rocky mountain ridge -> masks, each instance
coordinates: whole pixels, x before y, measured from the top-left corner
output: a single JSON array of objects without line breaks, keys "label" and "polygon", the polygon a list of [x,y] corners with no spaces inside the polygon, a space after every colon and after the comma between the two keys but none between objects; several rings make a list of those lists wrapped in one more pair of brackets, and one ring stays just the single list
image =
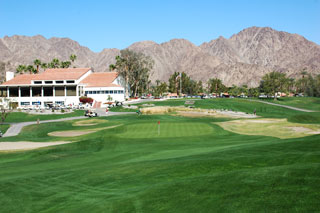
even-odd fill
[{"label": "rocky mountain ridge", "polygon": [[[320,46],[310,41],[299,35],[275,30],[268,27],[252,27],[243,30],[227,39],[221,36],[216,39],[197,46],[189,41],[184,39],[175,39],[159,44],[152,41],[143,41],[132,44],[128,48],[135,51],[139,51],[152,57],[155,61],[155,65],[151,75],[151,81],[158,80],[167,81],[170,75],[175,72],[185,72],[195,80],[201,80],[206,83],[209,78],[217,77],[221,79],[223,83],[229,86],[246,84],[250,87],[257,86],[262,76],[267,73],[275,70],[287,73],[290,77],[297,77],[304,68],[309,72],[315,74],[320,74]],[[114,63],[115,56],[120,54],[120,49],[105,49],[97,53],[68,38],[54,38],[47,39],[40,35],[30,37],[26,36],[16,36],[0,38],[0,62],[6,66],[1,71],[14,71],[19,64],[32,64],[33,60],[38,58],[42,61],[49,61],[53,58],[57,58],[61,60],[67,60],[71,54],[77,54],[77,59],[74,66],[81,67],[93,67],[96,72],[103,72],[108,71],[109,64]]]}]

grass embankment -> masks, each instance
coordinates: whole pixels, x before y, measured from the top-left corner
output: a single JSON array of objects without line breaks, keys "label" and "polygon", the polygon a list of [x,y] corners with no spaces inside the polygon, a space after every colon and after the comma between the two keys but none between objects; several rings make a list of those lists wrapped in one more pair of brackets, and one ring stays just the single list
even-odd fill
[{"label": "grass embankment", "polygon": [[[243,135],[227,131],[215,123],[228,119],[214,118],[193,118],[164,115],[124,115],[97,119],[108,119],[108,122],[97,122],[97,125],[87,126],[74,126],[77,121],[41,124],[26,127],[20,135],[6,139],[17,141],[21,140],[42,141],[66,140],[79,142],[31,151],[0,154],[0,200],[1,212],[116,212],[253,212],[257,211],[274,212],[314,212],[320,209],[318,184],[320,186],[320,135],[299,138],[281,139],[274,137],[251,135]],[[48,137],[49,132],[59,131],[96,129],[119,124],[124,124],[115,128],[102,130],[91,134],[75,137]],[[234,100],[230,102],[205,100],[195,104],[201,106],[214,104],[227,109],[231,107],[251,110],[251,106],[242,101],[237,104]],[[277,117],[293,116],[296,112],[287,112],[281,116],[282,109],[277,110],[268,105],[264,114]],[[157,136],[157,123],[160,119],[161,133]]]},{"label": "grass embankment", "polygon": [[289,97],[284,97],[280,98],[276,99],[278,100],[271,99],[267,99],[262,101],[266,101],[278,104],[300,108],[305,109],[311,110],[318,111],[320,112],[320,98],[310,97],[293,97],[295,98]]},{"label": "grass embankment", "polygon": [[61,114],[56,114],[44,115],[38,114],[38,115],[21,112],[11,112],[7,117],[5,121],[5,122],[10,123],[24,122],[33,121],[37,121],[37,119],[42,120],[48,120],[66,118],[71,117],[75,117],[84,115],[84,111],[82,110],[75,110],[75,111],[71,113]]},{"label": "grass embankment", "polygon": [[109,111],[114,112],[135,112],[139,109],[135,109],[125,108],[121,106],[117,106],[119,107],[113,107],[109,109]]},{"label": "grass embankment", "polygon": [[0,130],[3,134],[9,129],[10,125],[8,124],[1,124],[0,126]]}]

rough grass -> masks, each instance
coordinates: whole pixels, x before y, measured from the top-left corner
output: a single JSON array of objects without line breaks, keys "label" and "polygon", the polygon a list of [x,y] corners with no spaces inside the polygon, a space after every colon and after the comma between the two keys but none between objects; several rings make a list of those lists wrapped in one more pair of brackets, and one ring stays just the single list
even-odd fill
[{"label": "rough grass", "polygon": [[282,139],[291,138],[295,138],[308,136],[316,134],[320,134],[320,125],[293,123],[289,122],[285,119],[257,119],[253,120],[238,120],[216,123],[226,130],[234,132],[239,134],[252,135],[259,135],[277,137]]}]

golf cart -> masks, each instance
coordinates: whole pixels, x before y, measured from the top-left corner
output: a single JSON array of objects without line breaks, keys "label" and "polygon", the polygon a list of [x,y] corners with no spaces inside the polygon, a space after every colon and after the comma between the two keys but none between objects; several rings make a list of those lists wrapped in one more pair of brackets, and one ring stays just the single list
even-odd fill
[{"label": "golf cart", "polygon": [[85,111],[85,116],[90,117],[98,117],[98,114],[95,112],[88,110]]}]

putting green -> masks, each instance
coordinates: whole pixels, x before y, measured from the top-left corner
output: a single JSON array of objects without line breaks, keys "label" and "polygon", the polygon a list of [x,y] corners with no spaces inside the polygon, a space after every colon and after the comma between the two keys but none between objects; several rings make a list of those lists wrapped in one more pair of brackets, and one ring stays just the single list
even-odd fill
[{"label": "putting green", "polygon": [[203,123],[180,122],[178,123],[174,122],[170,123],[165,122],[161,123],[160,128],[160,134],[158,134],[158,125],[155,121],[154,123],[148,123],[132,124],[125,127],[126,131],[118,136],[125,138],[153,138],[180,137],[184,137],[197,136],[209,134],[213,133],[213,129],[210,125]]}]

